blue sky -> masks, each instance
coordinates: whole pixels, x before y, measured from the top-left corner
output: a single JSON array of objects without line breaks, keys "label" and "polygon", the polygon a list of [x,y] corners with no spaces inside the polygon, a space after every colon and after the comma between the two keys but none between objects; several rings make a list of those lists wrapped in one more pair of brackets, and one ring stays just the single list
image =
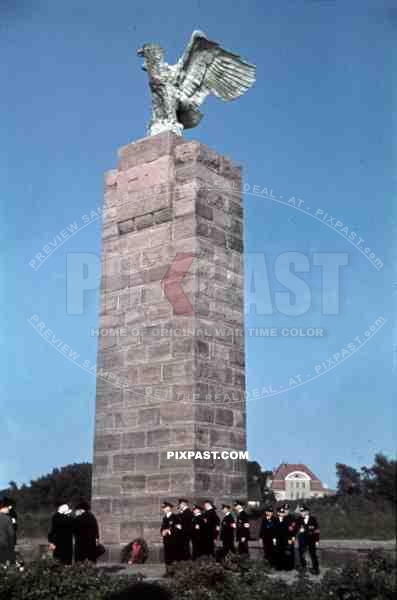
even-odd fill
[{"label": "blue sky", "polygon": [[[365,345],[334,369],[297,388],[248,402],[248,445],[251,457],[270,469],[282,461],[307,463],[328,485],[335,485],[335,463],[370,464],[376,450],[394,454],[393,406],[391,280],[396,279],[392,269],[392,228],[395,222],[393,167],[393,98],[396,64],[393,46],[397,16],[393,2],[219,1],[133,3],[123,0],[109,4],[103,0],[61,2],[18,0],[0,3],[1,97],[1,231],[3,243],[2,284],[4,332],[1,348],[0,488],[11,479],[23,482],[70,462],[91,460],[95,387],[95,378],[68,361],[33,330],[26,320],[35,313],[65,342],[95,364],[96,342],[88,333],[97,323],[97,293],[86,295],[84,315],[66,315],[65,265],[67,252],[100,252],[100,222],[90,225],[59,248],[36,273],[28,265],[33,256],[62,230],[102,203],[103,172],[115,166],[117,148],[144,135],[149,113],[149,91],[134,50],[147,41],[161,42],[171,63],[180,57],[193,29],[203,29],[208,36],[257,65],[257,83],[241,100],[226,105],[212,98],[204,106],[205,119],[187,137],[197,139],[243,165],[245,183],[266,188],[285,204],[245,194],[246,292],[250,291],[254,254],[266,253],[271,294],[286,289],[274,278],[274,259],[283,252],[300,252],[308,257],[312,271],[300,276],[311,284],[312,302],[309,312],[299,317],[285,317],[274,307],[273,315],[248,315],[247,327],[323,327],[323,338],[247,337],[247,390],[286,386],[300,373],[302,381],[321,364],[367,330],[380,317],[388,320]],[[348,253],[348,265],[340,268],[340,314],[324,316],[321,309],[321,269],[311,260],[313,252]],[[312,216],[320,209],[353,230],[385,265],[379,270],[341,234]],[[303,199],[300,211],[285,202],[292,197]],[[255,270],[257,296],[261,295],[260,274]]]}]

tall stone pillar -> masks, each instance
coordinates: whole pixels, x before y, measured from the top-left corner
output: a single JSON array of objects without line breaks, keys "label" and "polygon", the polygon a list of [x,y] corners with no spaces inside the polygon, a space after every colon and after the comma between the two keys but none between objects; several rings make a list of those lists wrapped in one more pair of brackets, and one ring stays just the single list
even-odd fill
[{"label": "tall stone pillar", "polygon": [[128,145],[120,149],[118,168],[106,173],[102,257],[102,285],[100,307],[100,334],[98,351],[95,436],[93,478],[93,508],[99,519],[103,543],[112,549],[111,558],[118,560],[120,546],[141,535],[151,543],[159,542],[160,505],[164,499],[175,500],[181,496],[194,500],[209,497],[218,502],[246,496],[246,460],[215,458],[167,459],[167,451],[242,451],[246,450],[245,375],[243,320],[243,215],[241,189],[241,170],[229,160],[196,141],[190,141],[167,132]]}]

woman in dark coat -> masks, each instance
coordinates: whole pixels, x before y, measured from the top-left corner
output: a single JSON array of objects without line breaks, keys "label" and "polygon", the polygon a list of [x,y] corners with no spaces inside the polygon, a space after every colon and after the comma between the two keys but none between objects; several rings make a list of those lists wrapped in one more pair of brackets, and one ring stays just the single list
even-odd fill
[{"label": "woman in dark coat", "polygon": [[62,504],[52,518],[51,527],[50,531],[48,535],[49,547],[53,552],[53,557],[63,563],[69,565],[72,563],[73,553],[73,526],[72,511],[68,504]]},{"label": "woman in dark coat", "polygon": [[98,524],[96,518],[90,510],[89,504],[85,502],[82,502],[76,506],[74,524],[75,546],[75,562],[82,562],[86,560],[93,562],[96,562],[98,556],[99,532]]}]

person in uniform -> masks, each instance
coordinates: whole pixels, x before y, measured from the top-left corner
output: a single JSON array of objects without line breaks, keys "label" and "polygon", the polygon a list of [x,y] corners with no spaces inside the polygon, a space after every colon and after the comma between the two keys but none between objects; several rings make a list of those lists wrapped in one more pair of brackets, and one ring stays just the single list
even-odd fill
[{"label": "person in uniform", "polygon": [[244,509],[244,504],[241,500],[236,500],[234,504],[235,509],[237,514],[236,527],[236,540],[238,543],[238,554],[243,555],[249,556],[249,549],[248,542],[250,538],[250,525],[247,513]]},{"label": "person in uniform", "polygon": [[205,541],[204,537],[206,533],[206,525],[204,521],[203,512],[203,508],[195,504],[192,509],[193,514],[192,521],[191,539],[192,541],[192,559],[195,560],[201,556],[205,555]]},{"label": "person in uniform", "polygon": [[292,570],[295,566],[295,544],[297,533],[297,520],[295,512],[292,511],[290,506],[288,502],[283,503],[283,507],[286,513],[286,518],[288,522],[288,529],[291,535],[292,544],[290,544],[291,548],[291,552],[289,554],[289,562],[287,562],[287,570]]},{"label": "person in uniform", "polygon": [[164,553],[164,561],[167,568],[170,565],[178,559],[178,547],[179,535],[178,537],[179,528],[177,528],[178,522],[177,516],[173,513],[173,505],[168,502],[164,502],[162,506],[163,517],[160,530],[163,541]]},{"label": "person in uniform", "polygon": [[301,509],[301,515],[297,522],[298,537],[299,541],[298,548],[301,569],[306,570],[307,566],[306,557],[307,550],[309,553],[312,565],[312,572],[317,575],[319,574],[319,562],[317,554],[317,548],[319,544],[320,536],[320,531],[318,521],[310,512],[309,508],[304,505]]},{"label": "person in uniform", "polygon": [[66,565],[72,564],[73,554],[73,537],[74,523],[72,515],[72,511],[69,505],[65,503],[60,505],[51,520],[51,527],[48,535],[49,549],[52,552],[53,558]]},{"label": "person in uniform", "polygon": [[9,516],[9,504],[8,499],[0,498],[0,565],[15,562],[14,532],[12,522]]},{"label": "person in uniform", "polygon": [[294,553],[295,531],[295,523],[292,521],[284,507],[280,507],[277,512],[277,517],[275,521],[275,552],[274,556],[275,560],[275,566],[277,570],[284,570],[288,571],[294,569]]},{"label": "person in uniform", "polygon": [[193,514],[189,507],[189,504],[187,500],[183,498],[178,500],[179,522],[182,527],[180,535],[181,540],[180,553],[180,560],[191,560],[191,552],[190,548],[192,529],[192,522]]},{"label": "person in uniform", "polygon": [[222,558],[226,557],[229,552],[235,553],[235,543],[234,543],[236,527],[236,523],[231,511],[232,511],[231,506],[226,504],[222,504],[222,510],[224,514],[221,524],[220,535],[220,539],[222,543],[222,550],[220,556]]},{"label": "person in uniform", "polygon": [[11,498],[5,497],[4,502],[8,504],[9,508],[9,512],[8,514],[12,522],[14,533],[14,546],[16,546],[17,542],[17,541],[18,519],[17,514],[15,507],[15,502]]},{"label": "person in uniform", "polygon": [[262,522],[259,536],[262,541],[264,557],[264,559],[271,567],[275,566],[275,534],[276,520],[273,509],[270,505],[265,508],[265,513]]},{"label": "person in uniform", "polygon": [[216,508],[210,500],[206,500],[204,503],[204,508],[205,510],[203,516],[205,526],[204,529],[203,541],[204,547],[204,554],[210,556],[214,556],[215,552],[215,545],[219,535],[220,529],[220,520],[216,512]]}]

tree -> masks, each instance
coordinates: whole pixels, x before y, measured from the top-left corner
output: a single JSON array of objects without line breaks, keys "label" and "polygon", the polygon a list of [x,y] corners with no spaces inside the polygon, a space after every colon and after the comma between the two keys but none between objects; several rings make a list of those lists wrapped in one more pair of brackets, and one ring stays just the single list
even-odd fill
[{"label": "tree", "polygon": [[337,490],[339,494],[344,495],[357,495],[361,494],[362,490],[361,477],[360,472],[354,468],[342,463],[336,463],[336,472],[338,481],[337,484]]},{"label": "tree", "polygon": [[6,495],[11,497],[16,501],[19,512],[34,513],[47,513],[52,511],[55,506],[63,502],[76,503],[83,499],[90,500],[91,492],[91,487],[92,465],[87,463],[69,465],[58,469],[54,469],[51,473],[31,481],[29,485],[22,485],[19,489],[14,482],[10,482],[8,489],[0,491],[0,495]]},{"label": "tree", "polygon": [[261,467],[258,462],[254,461],[247,461],[247,484],[248,496],[250,500],[261,500],[262,498],[261,480],[262,476],[262,472]]},{"label": "tree", "polygon": [[370,468],[364,467],[362,469],[362,476],[364,492],[368,497],[380,497],[390,501],[396,504],[396,478],[397,460],[390,460],[384,455],[379,453],[375,455],[374,465]]},{"label": "tree", "polygon": [[258,462],[254,461],[248,461],[247,466],[247,481],[248,495],[251,500],[258,500],[265,504],[270,503],[274,503],[276,499],[273,492],[269,487],[273,472],[268,470],[262,471],[262,469]]}]

